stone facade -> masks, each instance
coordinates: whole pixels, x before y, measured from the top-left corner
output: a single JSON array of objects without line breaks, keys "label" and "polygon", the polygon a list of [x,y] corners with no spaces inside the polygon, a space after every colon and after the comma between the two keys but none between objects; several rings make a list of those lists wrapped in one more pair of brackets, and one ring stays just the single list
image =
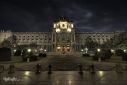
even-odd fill
[{"label": "stone facade", "polygon": [[[1,31],[0,34],[0,43],[1,43],[5,40],[10,40],[8,41],[12,42],[15,40],[11,37],[14,36],[15,36],[16,40],[15,46],[20,45],[25,45],[36,44],[39,48],[44,49],[49,52],[66,52],[81,51],[81,49],[86,47],[85,43],[87,38],[92,38],[90,39],[94,42],[97,42],[99,44],[103,44],[113,38],[115,38],[115,36],[119,37],[119,35],[123,34],[122,37],[125,38],[127,33],[125,32],[81,32],[79,33],[75,32],[75,29],[73,23],[69,21],[65,20],[59,20],[53,24],[53,27],[52,32],[17,32],[5,31],[7,32]],[[118,39],[122,39],[121,37]]]}]

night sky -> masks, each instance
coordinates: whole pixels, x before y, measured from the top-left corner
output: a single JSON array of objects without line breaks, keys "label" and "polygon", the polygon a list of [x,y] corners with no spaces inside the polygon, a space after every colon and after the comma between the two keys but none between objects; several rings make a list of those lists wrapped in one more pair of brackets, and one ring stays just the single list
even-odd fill
[{"label": "night sky", "polygon": [[125,2],[126,0],[118,0],[120,1],[116,0],[39,0],[41,1],[35,0],[28,0],[30,1],[24,0],[2,0],[4,1],[0,1],[0,29],[15,31],[27,31],[40,32],[38,31],[44,32],[48,31],[47,32],[51,31],[53,26],[53,22],[58,19],[62,16],[73,21],[76,31],[81,32],[81,31],[86,32],[95,32],[122,31],[127,31],[127,3]]}]

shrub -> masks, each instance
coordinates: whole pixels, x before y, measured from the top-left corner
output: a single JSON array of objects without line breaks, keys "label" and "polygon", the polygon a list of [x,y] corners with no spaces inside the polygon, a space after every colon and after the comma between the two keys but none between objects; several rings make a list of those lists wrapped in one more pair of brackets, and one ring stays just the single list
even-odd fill
[{"label": "shrub", "polygon": [[29,57],[29,61],[36,61],[37,60],[37,56],[35,55],[28,55],[26,56],[22,56],[22,61],[26,62]]},{"label": "shrub", "polygon": [[39,53],[39,57],[46,57],[48,55],[45,53]]},{"label": "shrub", "polygon": [[85,54],[82,54],[82,56],[89,57],[91,55],[87,53],[83,53]]},{"label": "shrub", "polygon": [[102,60],[109,59],[111,56],[111,52],[107,50],[108,51],[104,50],[106,51],[96,52],[94,57],[93,55],[93,60],[98,60],[100,58]]},{"label": "shrub", "polygon": [[111,51],[108,49],[104,50],[102,50],[102,54],[101,52],[102,56],[104,56],[105,59],[110,59],[112,55]]},{"label": "shrub", "polygon": [[127,53],[125,53],[122,55],[122,59],[123,61],[127,61]]},{"label": "shrub", "polygon": [[37,60],[37,56],[36,55],[32,55],[31,57],[30,55],[30,61],[36,61]]},{"label": "shrub", "polygon": [[15,51],[14,56],[20,56],[21,54],[21,50],[16,50],[16,53]]},{"label": "shrub", "polygon": [[121,56],[124,55],[124,51],[120,49],[117,49],[115,52],[115,53],[117,56]]}]

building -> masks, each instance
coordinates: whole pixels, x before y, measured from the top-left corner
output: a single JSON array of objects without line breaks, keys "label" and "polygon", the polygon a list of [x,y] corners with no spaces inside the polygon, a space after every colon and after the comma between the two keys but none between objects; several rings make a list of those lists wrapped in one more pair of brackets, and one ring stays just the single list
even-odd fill
[{"label": "building", "polygon": [[[62,53],[77,52],[81,51],[81,49],[85,49],[83,48],[87,47],[85,41],[89,38],[94,42],[98,43],[99,44],[103,44],[108,41],[117,37],[117,40],[119,36],[120,38],[118,39],[121,39],[126,38],[126,32],[81,32],[79,33],[75,32],[75,28],[73,22],[65,19],[60,19],[60,20],[53,23],[53,25],[52,32],[17,32],[5,31],[7,32],[1,31],[0,34],[0,43],[2,44],[3,41],[8,40],[9,40],[14,47],[21,45],[25,45],[36,44],[38,49],[44,50],[50,52],[58,52]],[[121,37],[120,35],[122,35],[122,38]],[[15,40],[15,44],[14,42]]]}]

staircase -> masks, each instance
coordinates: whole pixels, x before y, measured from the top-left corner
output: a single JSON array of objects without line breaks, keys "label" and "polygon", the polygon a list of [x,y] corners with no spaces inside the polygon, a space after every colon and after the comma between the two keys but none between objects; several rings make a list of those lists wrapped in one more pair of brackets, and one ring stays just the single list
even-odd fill
[{"label": "staircase", "polygon": [[75,60],[77,59],[73,56],[69,55],[61,55],[63,56],[58,56],[53,58],[51,61],[52,68],[53,70],[62,71],[68,71],[77,70],[78,68],[77,64],[78,66],[78,64]]}]

